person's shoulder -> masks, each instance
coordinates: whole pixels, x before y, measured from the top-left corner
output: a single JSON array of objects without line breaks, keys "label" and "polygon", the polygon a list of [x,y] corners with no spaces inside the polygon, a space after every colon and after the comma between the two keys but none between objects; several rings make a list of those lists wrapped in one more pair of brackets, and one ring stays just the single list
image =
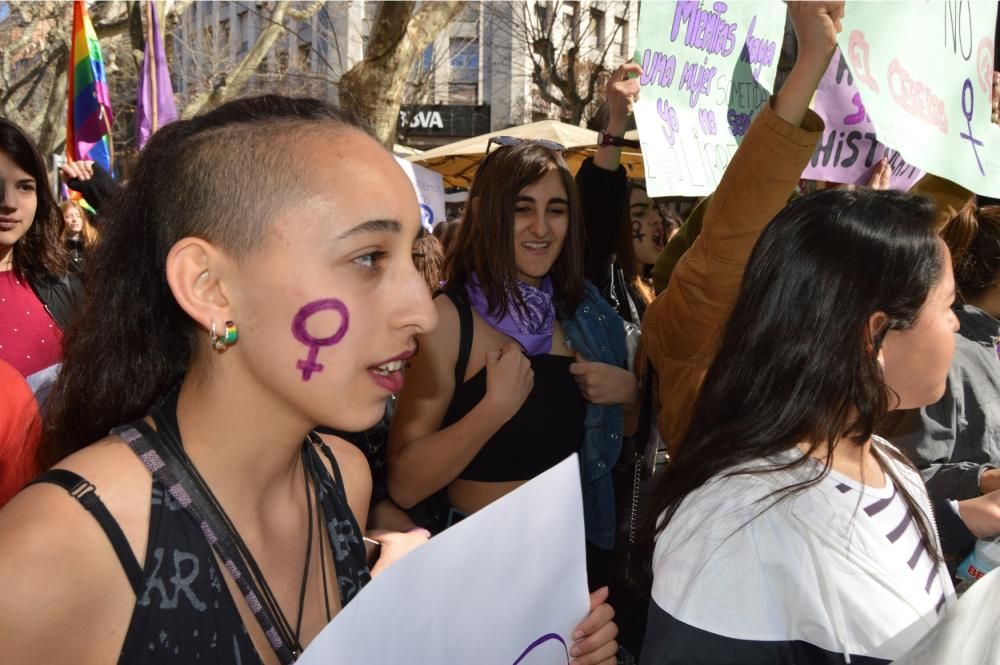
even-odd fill
[{"label": "person's shoulder", "polygon": [[[76,638],[87,639],[80,631],[101,628],[103,622],[123,620],[121,630],[111,629],[110,634],[123,632],[134,597],[129,581],[103,530],[78,500],[61,487],[50,483],[40,483],[26,487],[0,511],[0,588],[4,589],[0,603],[0,622],[4,627],[21,626],[21,633],[30,633],[36,623],[48,632],[64,632],[71,648]],[[151,479],[137,458],[119,438],[110,437],[71,456],[55,467],[76,473],[88,482],[122,529],[133,548],[145,546],[149,518]],[[136,552],[137,558],[142,561],[141,552]]]}]

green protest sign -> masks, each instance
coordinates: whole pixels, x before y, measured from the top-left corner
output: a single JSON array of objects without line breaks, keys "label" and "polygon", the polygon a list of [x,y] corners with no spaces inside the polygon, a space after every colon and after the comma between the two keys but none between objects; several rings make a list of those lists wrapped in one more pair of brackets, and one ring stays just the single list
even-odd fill
[{"label": "green protest sign", "polygon": [[783,35],[786,11],[783,4],[774,2],[703,2],[683,1],[643,3],[638,29],[636,61],[643,67],[640,98],[634,109],[643,156],[647,190],[651,196],[678,195],[704,196],[713,192],[757,110],[767,101],[774,81]]},{"label": "green protest sign", "polygon": [[905,153],[908,161],[920,168],[957,183],[974,192],[1000,198],[1000,128],[991,122],[992,74],[994,67],[994,35],[997,22],[997,3],[992,1],[928,0],[921,2],[848,2],[838,42],[852,72],[865,107],[880,140]]}]

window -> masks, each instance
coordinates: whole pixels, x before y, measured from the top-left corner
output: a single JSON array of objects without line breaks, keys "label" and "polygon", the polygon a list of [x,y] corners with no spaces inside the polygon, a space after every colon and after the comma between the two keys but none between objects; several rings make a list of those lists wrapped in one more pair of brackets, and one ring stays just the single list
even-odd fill
[{"label": "window", "polygon": [[595,43],[595,47],[599,50],[603,49],[606,43],[605,36],[605,12],[594,9],[591,12],[591,22],[593,27]]},{"label": "window", "polygon": [[422,71],[429,71],[433,65],[433,44],[431,44],[423,52],[420,59],[420,66]]},{"label": "window", "polygon": [[298,46],[298,58],[299,62],[298,66],[300,71],[311,71],[311,62],[312,48],[310,43],[300,43]]},{"label": "window", "polygon": [[449,53],[451,72],[451,81],[463,83],[478,83],[479,75],[479,44],[477,39],[467,38],[451,38],[449,45]]},{"label": "window", "polygon": [[248,21],[248,13],[246,9],[237,14],[237,56],[242,57],[249,49],[248,37],[249,26]]},{"label": "window", "polygon": [[551,29],[549,11],[549,7],[545,4],[541,2],[536,2],[535,7],[536,18],[537,18],[541,32],[546,33]]},{"label": "window", "polygon": [[471,84],[450,82],[449,85],[449,103],[461,105],[475,105],[477,102],[477,84]]},{"label": "window", "polygon": [[566,9],[562,16],[563,22],[563,28],[573,44],[579,44],[579,6],[578,2],[566,2]]},{"label": "window", "polygon": [[631,57],[628,44],[628,21],[621,18],[615,18],[616,28],[616,33],[614,38],[617,48],[617,52],[620,57],[627,59]]}]

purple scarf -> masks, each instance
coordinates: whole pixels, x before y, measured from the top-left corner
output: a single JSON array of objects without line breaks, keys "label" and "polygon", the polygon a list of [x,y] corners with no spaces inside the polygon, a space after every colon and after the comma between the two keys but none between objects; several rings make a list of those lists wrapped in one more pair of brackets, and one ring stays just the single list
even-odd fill
[{"label": "purple scarf", "polygon": [[477,313],[493,328],[515,339],[524,349],[528,357],[548,353],[552,348],[552,339],[556,315],[553,300],[553,289],[551,279],[545,276],[540,289],[519,281],[515,282],[526,307],[522,310],[513,294],[510,292],[508,312],[502,318],[490,311],[486,296],[481,287],[476,276],[472,275],[466,287],[470,303]]}]

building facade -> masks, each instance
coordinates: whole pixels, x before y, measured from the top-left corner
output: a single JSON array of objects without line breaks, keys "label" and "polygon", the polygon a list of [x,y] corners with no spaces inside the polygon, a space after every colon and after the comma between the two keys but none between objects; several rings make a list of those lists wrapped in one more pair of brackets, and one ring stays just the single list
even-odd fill
[{"label": "building facade", "polygon": [[[400,116],[399,142],[422,149],[548,117],[582,124],[598,112],[598,100],[603,97],[601,72],[611,71],[633,55],[638,18],[638,0],[563,0],[552,2],[488,2],[473,0],[429,45],[413,68]],[[379,2],[370,0],[323,2],[316,11],[308,12],[313,3],[292,3],[293,11],[309,14],[284,20],[285,27],[246,87],[248,91],[318,96],[336,102],[338,78],[363,59]],[[184,101],[221,82],[255,45],[271,22],[267,2],[193,2],[181,18],[173,39],[176,93]],[[571,63],[576,74],[573,83],[579,91],[586,92],[591,75],[599,78],[596,97],[587,104],[567,104],[565,92],[558,87]]]}]

